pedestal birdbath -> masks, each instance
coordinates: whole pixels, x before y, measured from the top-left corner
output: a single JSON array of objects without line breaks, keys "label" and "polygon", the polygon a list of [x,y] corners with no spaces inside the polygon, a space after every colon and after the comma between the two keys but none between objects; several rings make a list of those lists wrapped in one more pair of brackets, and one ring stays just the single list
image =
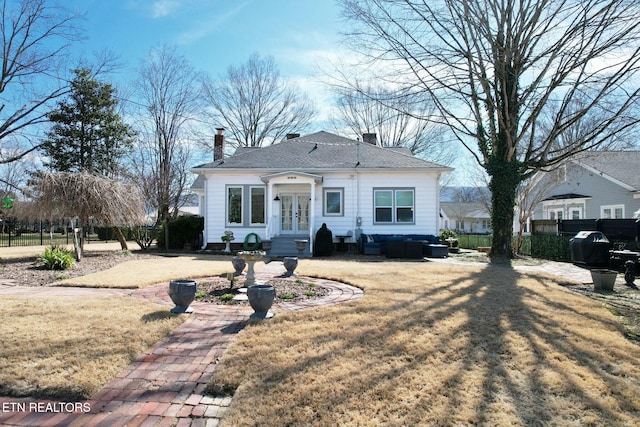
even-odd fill
[{"label": "pedestal birdbath", "polygon": [[242,258],[247,264],[247,270],[245,284],[245,288],[251,286],[255,284],[255,277],[254,266],[257,261],[261,261],[265,256],[265,252],[261,251],[238,251],[238,256]]}]

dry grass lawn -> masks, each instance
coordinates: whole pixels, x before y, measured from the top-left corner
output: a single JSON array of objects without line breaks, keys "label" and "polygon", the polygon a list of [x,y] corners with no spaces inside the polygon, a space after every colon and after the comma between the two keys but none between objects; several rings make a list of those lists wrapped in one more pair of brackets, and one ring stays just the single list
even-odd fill
[{"label": "dry grass lawn", "polygon": [[222,424],[229,426],[326,426],[330,425],[389,426],[454,426],[463,425],[502,426],[627,426],[640,425],[640,348],[624,339],[621,325],[601,303],[562,289],[550,276],[520,273],[507,266],[454,267],[437,263],[365,262],[304,260],[300,264],[297,273],[345,281],[366,289],[364,298],[350,303],[299,312],[279,313],[271,320],[252,324],[238,335],[217,369],[209,390],[236,390],[233,403]]},{"label": "dry grass lawn", "polygon": [[97,391],[125,368],[146,349],[161,339],[186,319],[184,315],[171,315],[165,306],[120,297],[104,298],[44,298],[36,296],[30,297],[3,297],[0,301],[0,359],[3,365],[0,371],[0,395],[47,397],[54,397],[69,401],[87,398]]},{"label": "dry grass lawn", "polygon": [[[30,257],[36,258],[42,254],[50,245],[40,245],[38,246],[22,246],[0,247],[0,259],[10,259]],[[120,251],[121,247],[119,243],[115,242],[106,243],[100,242],[94,242],[85,244],[85,253],[89,252],[108,251]],[[69,245],[61,245],[72,251],[73,249],[73,244]],[[137,250],[137,246],[134,242],[129,242],[130,248],[132,244]]]},{"label": "dry grass lawn", "polygon": [[[128,288],[138,288],[172,280],[184,278],[185,279],[211,276],[234,271],[229,257],[216,257],[209,255],[181,255],[179,256],[158,256],[151,258],[123,262],[109,269],[78,277],[57,282],[58,286]],[[256,269],[262,264],[258,263]]]}]

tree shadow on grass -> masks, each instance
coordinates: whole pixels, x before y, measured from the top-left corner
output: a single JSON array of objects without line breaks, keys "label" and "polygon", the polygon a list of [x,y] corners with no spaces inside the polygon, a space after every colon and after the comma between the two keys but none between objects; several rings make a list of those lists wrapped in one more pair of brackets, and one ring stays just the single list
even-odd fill
[{"label": "tree shadow on grass", "polygon": [[482,269],[462,272],[452,281],[443,284],[432,278],[413,288],[390,282],[387,276],[378,279],[387,286],[369,287],[363,300],[314,312],[287,314],[271,323],[255,326],[269,338],[240,341],[240,345],[255,345],[252,357],[238,357],[246,376],[234,376],[234,361],[226,360],[215,376],[217,387],[227,389],[245,385],[230,414],[232,424],[251,412],[254,423],[262,425],[309,424],[472,425],[627,425],[640,415],[639,357],[633,346],[622,338],[621,327],[603,308],[560,289],[548,277],[520,273],[505,265],[489,265]]}]

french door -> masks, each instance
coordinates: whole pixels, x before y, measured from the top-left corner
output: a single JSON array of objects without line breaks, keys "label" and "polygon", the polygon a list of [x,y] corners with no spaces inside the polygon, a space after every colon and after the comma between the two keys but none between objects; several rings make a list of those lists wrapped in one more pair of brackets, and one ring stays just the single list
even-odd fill
[{"label": "french door", "polygon": [[310,193],[296,193],[294,194],[281,194],[281,233],[286,234],[307,234],[309,230],[309,217]]}]

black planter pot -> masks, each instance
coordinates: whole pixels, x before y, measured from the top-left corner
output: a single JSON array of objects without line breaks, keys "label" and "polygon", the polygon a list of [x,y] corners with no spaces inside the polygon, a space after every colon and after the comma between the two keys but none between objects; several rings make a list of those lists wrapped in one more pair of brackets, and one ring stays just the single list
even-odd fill
[{"label": "black planter pot", "polygon": [[197,291],[197,281],[181,279],[183,280],[175,280],[170,282],[168,293],[172,301],[175,305],[175,307],[171,309],[171,313],[190,313],[194,310],[189,306],[195,298],[195,295]]}]

